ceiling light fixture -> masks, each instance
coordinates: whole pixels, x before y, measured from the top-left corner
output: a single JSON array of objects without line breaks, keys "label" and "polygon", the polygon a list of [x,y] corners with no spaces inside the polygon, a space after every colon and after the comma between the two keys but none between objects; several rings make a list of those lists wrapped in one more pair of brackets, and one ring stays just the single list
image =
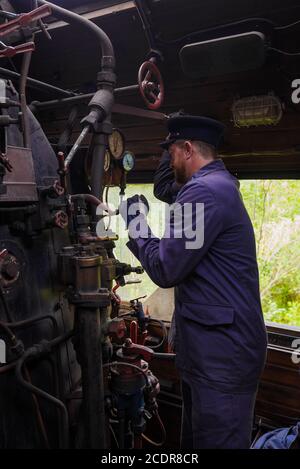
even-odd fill
[{"label": "ceiling light fixture", "polygon": [[234,125],[238,127],[265,126],[278,124],[282,117],[283,113],[283,104],[276,96],[269,94],[270,95],[253,96],[239,99],[235,101],[232,107],[232,113]]}]

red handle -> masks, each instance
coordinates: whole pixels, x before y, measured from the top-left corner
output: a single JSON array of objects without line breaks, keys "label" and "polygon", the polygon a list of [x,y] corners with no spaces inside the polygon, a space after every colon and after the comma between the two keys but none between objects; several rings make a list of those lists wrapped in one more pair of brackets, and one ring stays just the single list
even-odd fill
[{"label": "red handle", "polygon": [[30,52],[35,50],[35,46],[34,42],[27,42],[29,43],[22,44],[14,47],[10,46],[5,47],[4,49],[0,50],[0,57],[12,57],[20,53],[25,53]]},{"label": "red handle", "polygon": [[30,12],[21,14],[16,18],[6,23],[0,24],[0,37],[15,31],[23,27],[28,25],[32,22],[43,18],[49,16],[52,12],[52,8],[48,5],[43,5],[34,10]]},{"label": "red handle", "polygon": [[162,104],[164,99],[164,83],[160,72],[158,68],[153,61],[147,61],[142,64],[139,70],[138,77],[139,90],[148,108],[148,109],[155,110],[159,108]]}]

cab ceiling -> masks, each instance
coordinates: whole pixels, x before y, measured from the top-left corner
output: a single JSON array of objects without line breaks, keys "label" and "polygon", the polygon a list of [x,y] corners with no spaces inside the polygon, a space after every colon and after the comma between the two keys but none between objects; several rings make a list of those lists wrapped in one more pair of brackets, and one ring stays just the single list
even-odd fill
[{"label": "cab ceiling", "polygon": [[[253,0],[249,1],[231,0],[146,0],[146,4],[157,48],[162,52],[164,61],[160,66],[166,85],[166,100],[160,111],[167,114],[182,109],[193,114],[204,114],[224,121],[227,127],[224,145],[221,149],[231,170],[242,176],[251,177],[256,174],[264,175],[298,177],[300,173],[300,105],[293,104],[291,100],[292,89],[291,84],[294,78],[300,78],[300,56],[287,56],[269,50],[265,64],[262,68],[248,72],[229,74],[206,79],[193,79],[186,77],[181,69],[178,53],[182,45],[213,37],[215,28],[235,23],[231,31],[240,31],[249,19],[260,18],[273,22],[269,39],[272,47],[292,52],[300,51],[299,41],[300,23],[284,30],[275,30],[276,26],[286,25],[300,20],[300,4],[298,0]],[[85,93],[94,91],[100,60],[100,48],[86,31],[77,27],[65,26],[52,19],[50,30],[53,41],[48,41],[41,33],[37,39],[37,50],[34,55],[29,76],[63,88]],[[95,2],[79,0],[59,0],[52,2],[90,16],[111,38],[116,55],[118,87],[136,84],[138,69],[147,56],[149,49],[146,37],[133,2],[101,0]],[[114,125],[122,128],[127,140],[127,147],[138,156],[138,169],[144,178],[149,178],[156,166],[160,155],[158,144],[165,136],[165,128],[162,122],[151,119],[135,118],[114,114]],[[240,97],[267,94],[273,92],[285,104],[283,117],[278,125],[267,127],[236,128],[233,124],[231,110],[233,102]],[[54,144],[64,127],[68,109],[59,109],[40,113],[43,126]],[[145,108],[143,101],[135,90],[118,96],[118,103]],[[29,99],[49,100],[49,95],[30,91]],[[17,0],[14,4],[18,6],[19,11],[30,8],[30,1]],[[79,125],[74,134],[74,140],[79,130]]]}]

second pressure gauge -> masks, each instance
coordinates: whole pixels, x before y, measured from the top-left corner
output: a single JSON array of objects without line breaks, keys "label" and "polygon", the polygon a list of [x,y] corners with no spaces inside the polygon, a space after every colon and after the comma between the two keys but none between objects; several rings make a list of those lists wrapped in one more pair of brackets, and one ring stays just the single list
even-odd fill
[{"label": "second pressure gauge", "polygon": [[131,171],[134,167],[135,163],[135,158],[132,152],[126,151],[123,156],[122,159],[122,163],[123,169],[127,172]]},{"label": "second pressure gauge", "polygon": [[112,133],[108,137],[108,144],[109,150],[112,156],[116,159],[121,159],[122,156],[124,152],[125,146],[125,139],[123,135],[118,129],[114,129]]}]

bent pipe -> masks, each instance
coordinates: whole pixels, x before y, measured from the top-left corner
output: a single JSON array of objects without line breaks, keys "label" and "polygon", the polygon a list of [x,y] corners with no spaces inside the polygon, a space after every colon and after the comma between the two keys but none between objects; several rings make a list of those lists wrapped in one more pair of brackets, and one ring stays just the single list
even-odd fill
[{"label": "bent pipe", "polygon": [[50,2],[43,0],[38,0],[38,4],[46,4],[50,6],[55,14],[58,18],[69,23],[76,23],[83,26],[88,28],[95,35],[96,35],[100,43],[102,51],[102,67],[109,69],[114,70],[115,66],[115,57],[113,47],[111,42],[109,38],[104,31],[95,24],[89,20],[71,11],[65,9],[57,5],[55,5]]},{"label": "bent pipe", "polygon": [[[35,386],[31,383],[25,380],[23,376],[23,368],[26,364],[26,362],[32,358],[38,358],[40,354],[39,346],[34,346],[29,348],[17,362],[15,366],[15,375],[18,382],[25,388],[33,394],[47,400],[53,404],[61,411],[62,421],[62,436],[61,449],[67,449],[69,446],[69,418],[67,409],[63,402],[50,394],[39,388]],[[73,336],[73,331],[72,331],[49,341],[45,341],[43,345],[47,345],[48,351],[53,348],[58,346],[69,339]]]}]

